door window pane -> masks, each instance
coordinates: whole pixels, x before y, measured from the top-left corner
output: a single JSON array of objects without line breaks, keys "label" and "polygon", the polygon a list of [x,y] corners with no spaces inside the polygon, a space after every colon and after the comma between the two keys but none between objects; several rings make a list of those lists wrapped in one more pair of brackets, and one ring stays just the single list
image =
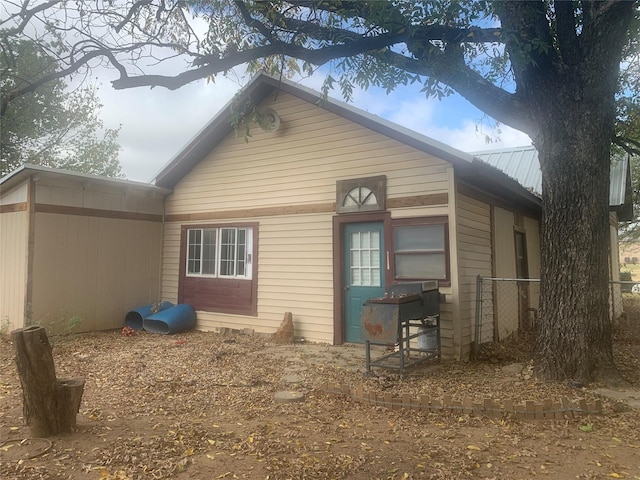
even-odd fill
[{"label": "door window pane", "polygon": [[362,232],[353,232],[351,235],[351,249],[350,253],[351,263],[351,273],[350,284],[354,286],[381,286],[380,257],[380,239],[379,232],[375,231],[366,231]]}]

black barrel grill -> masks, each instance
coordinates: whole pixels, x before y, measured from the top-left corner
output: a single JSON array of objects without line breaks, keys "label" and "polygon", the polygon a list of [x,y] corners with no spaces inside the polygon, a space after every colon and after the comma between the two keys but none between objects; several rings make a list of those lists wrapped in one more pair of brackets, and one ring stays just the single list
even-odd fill
[{"label": "black barrel grill", "polygon": [[[393,284],[383,298],[368,299],[362,307],[361,325],[366,347],[366,368],[369,373],[372,367],[377,367],[399,370],[402,375],[405,369],[431,358],[440,358],[440,296],[437,281]],[[394,351],[375,360],[371,360],[371,345],[385,345],[391,347]]]}]

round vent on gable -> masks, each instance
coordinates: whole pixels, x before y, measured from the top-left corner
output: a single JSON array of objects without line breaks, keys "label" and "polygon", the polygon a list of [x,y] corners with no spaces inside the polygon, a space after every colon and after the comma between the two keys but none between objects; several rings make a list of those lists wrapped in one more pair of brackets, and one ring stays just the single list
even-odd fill
[{"label": "round vent on gable", "polygon": [[280,118],[276,111],[270,108],[263,108],[258,111],[257,116],[257,121],[260,127],[261,128],[266,131],[274,131],[278,129],[280,125]]}]

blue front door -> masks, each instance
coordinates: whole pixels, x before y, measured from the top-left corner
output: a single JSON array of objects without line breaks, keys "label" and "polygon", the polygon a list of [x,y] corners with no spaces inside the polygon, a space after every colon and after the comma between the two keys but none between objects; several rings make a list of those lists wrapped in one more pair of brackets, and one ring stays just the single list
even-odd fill
[{"label": "blue front door", "polygon": [[360,319],[363,304],[367,299],[384,296],[385,291],[383,254],[384,250],[383,239],[383,222],[374,222],[372,223],[354,223],[345,225],[344,246],[344,255],[345,319],[345,342],[363,342]]}]

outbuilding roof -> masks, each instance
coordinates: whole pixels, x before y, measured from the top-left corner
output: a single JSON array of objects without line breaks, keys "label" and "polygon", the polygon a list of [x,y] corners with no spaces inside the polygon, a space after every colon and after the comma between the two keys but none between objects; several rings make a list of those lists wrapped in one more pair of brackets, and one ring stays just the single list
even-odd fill
[{"label": "outbuilding roof", "polygon": [[81,173],[67,170],[41,166],[32,164],[24,164],[0,179],[0,193],[6,192],[23,182],[30,177],[37,177],[57,178],[83,182],[89,185],[100,185],[147,192],[152,192],[161,196],[168,195],[171,191],[148,183],[90,174]]},{"label": "outbuilding roof", "polygon": [[[476,152],[472,154],[483,161],[497,168],[537,195],[542,197],[542,176],[537,151],[533,145],[513,148],[499,149]],[[630,159],[628,154],[612,156],[610,172],[610,193],[609,206],[617,212],[619,219],[625,221],[631,220],[633,216],[631,193]]]}]

